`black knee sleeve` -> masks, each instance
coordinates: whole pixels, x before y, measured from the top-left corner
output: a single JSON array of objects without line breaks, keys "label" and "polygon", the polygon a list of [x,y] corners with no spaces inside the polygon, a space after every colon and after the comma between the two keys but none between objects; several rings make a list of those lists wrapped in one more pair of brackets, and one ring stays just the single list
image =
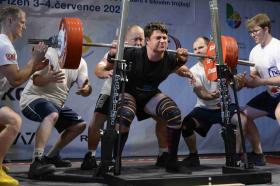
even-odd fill
[{"label": "black knee sleeve", "polygon": [[120,125],[125,125],[123,126],[129,127],[132,122],[133,118],[134,120],[135,114],[133,110],[131,110],[131,108],[124,106],[118,110],[118,121]]},{"label": "black knee sleeve", "polygon": [[133,120],[135,116],[135,114],[136,106],[134,101],[128,98],[125,98],[123,105],[123,106],[118,109],[117,118],[117,122],[121,125],[128,127],[129,127]]},{"label": "black knee sleeve", "polygon": [[156,110],[156,114],[164,120],[168,122],[167,123],[168,127],[175,128],[181,125],[181,113],[178,107],[175,102],[168,97],[166,97],[161,100],[160,101],[157,106]]},{"label": "black knee sleeve", "polygon": [[184,118],[184,119],[182,123],[182,136],[185,138],[190,136],[194,134],[194,130],[196,127],[196,123],[194,119],[188,115]]}]

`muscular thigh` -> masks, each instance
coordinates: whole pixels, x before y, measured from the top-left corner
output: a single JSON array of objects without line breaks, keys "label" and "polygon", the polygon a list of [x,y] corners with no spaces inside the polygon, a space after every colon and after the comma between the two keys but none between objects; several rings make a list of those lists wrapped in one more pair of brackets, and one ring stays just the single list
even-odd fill
[{"label": "muscular thigh", "polygon": [[59,117],[57,122],[55,126],[55,127],[60,134],[61,132],[69,127],[82,123],[84,123],[84,121],[81,116],[74,111],[70,108],[66,107],[62,107],[59,113]]},{"label": "muscular thigh", "polygon": [[109,114],[109,108],[110,100],[110,96],[105,94],[100,94],[96,104],[94,112],[97,113],[101,113],[105,115]]},{"label": "muscular thigh", "polygon": [[244,113],[253,118],[254,119],[263,116],[267,116],[273,119],[275,119],[275,115],[274,112],[279,102],[279,98],[277,97],[275,98],[271,96],[266,92],[268,91],[264,91],[256,96],[248,102],[245,109],[244,108]]},{"label": "muscular thigh", "polygon": [[49,116],[50,114],[55,112],[59,114],[60,108],[53,103],[45,99],[41,98],[40,98],[33,101],[26,107],[22,110],[22,114],[27,118],[33,121],[37,122],[41,122],[43,121],[45,117]]},{"label": "muscular thigh", "polygon": [[168,127],[173,128],[177,128],[181,127],[181,113],[178,107],[174,101],[172,99],[165,95],[161,93],[157,94],[149,100],[149,101],[145,106],[145,112],[153,116],[156,116],[160,118],[166,122]]},{"label": "muscular thigh", "polygon": [[0,130],[6,125],[10,123],[11,123],[12,119],[13,121],[15,117],[19,117],[19,115],[14,111],[10,108],[6,106],[2,107],[0,109]]},{"label": "muscular thigh", "polygon": [[259,118],[260,117],[269,115],[268,112],[249,106],[246,106],[244,110],[243,111],[244,113],[253,119]]},{"label": "muscular thigh", "polygon": [[146,112],[151,115],[156,117],[156,109],[158,104],[162,99],[167,97],[166,95],[162,93],[159,93],[157,94],[149,100],[147,104],[145,105],[144,110]]},{"label": "muscular thigh", "polygon": [[[195,107],[188,115],[186,118],[190,117],[195,121],[196,125],[195,131],[200,135],[203,137],[205,137],[210,129],[214,124],[220,123],[222,122],[221,117],[221,113],[220,109],[211,110],[198,107]],[[185,123],[185,118],[183,121],[183,125],[187,124],[189,123]]]},{"label": "muscular thigh", "polygon": [[[118,106],[120,107],[122,104],[122,106],[131,110],[134,112],[136,112],[136,101],[135,99],[131,94],[125,93],[123,97],[125,99],[121,100],[124,102],[120,102]],[[121,96],[122,98],[122,95]]]}]

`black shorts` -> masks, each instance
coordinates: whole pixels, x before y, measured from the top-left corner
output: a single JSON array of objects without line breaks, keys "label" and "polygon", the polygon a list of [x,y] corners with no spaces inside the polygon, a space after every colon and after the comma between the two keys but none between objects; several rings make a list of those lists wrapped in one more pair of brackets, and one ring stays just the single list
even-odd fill
[{"label": "black shorts", "polygon": [[144,111],[145,105],[149,102],[151,98],[155,96],[157,94],[162,92],[158,89],[152,92],[134,94],[128,93],[130,94],[135,98],[136,102],[136,114],[138,121],[141,121],[149,118],[152,117],[152,116]]},{"label": "black shorts", "polygon": [[272,97],[267,91],[265,91],[252,98],[247,104],[248,106],[267,112],[268,114],[267,116],[273,119],[276,119],[275,114],[275,110],[280,100],[280,95],[276,97]]},{"label": "black shorts", "polygon": [[27,118],[33,121],[40,122],[42,122],[45,117],[54,112],[58,113],[59,115],[58,121],[56,122],[55,127],[59,133],[60,133],[70,126],[76,124],[80,123],[84,121],[81,116],[76,113],[71,109],[67,107],[65,107],[61,108],[51,102],[47,101],[46,99],[40,98],[33,101],[27,106],[22,110],[23,115]]},{"label": "black shorts", "polygon": [[[205,137],[212,126],[214,124],[221,124],[222,122],[221,111],[220,109],[216,109],[214,110],[197,107],[196,107],[187,115],[189,116],[196,119],[199,123],[200,124],[198,128],[195,129],[196,132],[203,137]],[[230,120],[234,114],[237,113],[237,108],[235,104],[230,104],[229,106],[230,116]]]},{"label": "black shorts", "polygon": [[109,112],[110,96],[105,94],[100,94],[96,103],[96,104],[94,112],[102,113],[103,114],[107,115],[111,114]]},{"label": "black shorts", "polygon": [[[138,120],[140,121],[152,117],[144,111],[144,108],[146,104],[156,93],[151,96],[152,95],[144,96],[142,95],[134,96],[130,93],[135,99],[136,101],[136,115]],[[95,109],[94,112],[103,113],[101,114],[109,115],[111,114],[109,109],[110,105],[110,96],[105,94],[100,94],[96,103]]]}]

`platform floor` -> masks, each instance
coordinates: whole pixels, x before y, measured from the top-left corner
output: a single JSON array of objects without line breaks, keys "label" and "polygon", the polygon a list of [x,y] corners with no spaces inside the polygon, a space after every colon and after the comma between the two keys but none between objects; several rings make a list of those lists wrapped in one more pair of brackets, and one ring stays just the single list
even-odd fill
[{"label": "platform floor", "polygon": [[[155,176],[168,178],[184,176],[198,176],[211,174],[218,175],[222,173],[222,166],[224,165],[225,159],[222,157],[205,157],[201,158],[201,166],[196,168],[182,168],[182,173],[174,174],[166,173],[164,169],[158,168],[154,166],[156,159],[155,157],[147,157],[143,158],[127,158],[123,159],[122,164],[122,176],[130,178],[134,178],[140,175],[144,177],[151,177]],[[101,183],[105,180],[101,179],[95,181],[95,178],[92,179],[93,171],[83,171],[79,169],[81,162],[77,160],[72,160],[73,166],[67,169],[63,168],[57,169],[55,176],[47,177],[45,181],[39,180],[31,180],[27,178],[27,174],[29,167],[29,162],[19,162],[9,163],[5,164],[10,168],[10,175],[11,175],[20,181],[20,186],[74,186],[78,185],[89,186],[105,186],[108,184]],[[264,184],[256,184],[262,186],[269,185],[276,186],[280,185],[280,158],[276,157],[276,158],[268,156],[267,159],[268,162],[266,166],[258,167],[253,168],[256,170],[264,171],[268,171],[272,173],[272,183]],[[132,174],[136,172],[138,174]]]}]

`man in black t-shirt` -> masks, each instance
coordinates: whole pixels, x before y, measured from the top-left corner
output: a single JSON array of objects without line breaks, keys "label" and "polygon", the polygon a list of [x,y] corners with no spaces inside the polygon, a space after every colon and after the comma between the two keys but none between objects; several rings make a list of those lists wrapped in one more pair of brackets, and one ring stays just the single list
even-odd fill
[{"label": "man in black t-shirt", "polygon": [[[146,46],[141,48],[127,48],[124,52],[124,60],[131,62],[131,70],[127,73],[128,81],[126,84],[124,98],[124,103],[122,107],[118,109],[118,123],[120,127],[119,130],[122,137],[127,135],[131,123],[135,116],[136,115],[139,121],[151,117],[160,118],[167,123],[168,158],[165,167],[166,171],[177,172],[179,169],[177,161],[177,154],[181,131],[181,114],[179,109],[174,101],[166,95],[161,92],[158,87],[171,73],[175,72],[181,76],[188,77],[192,76],[189,70],[184,64],[187,60],[188,54],[186,49],[181,48],[177,49],[176,53],[167,52],[168,40],[168,32],[166,26],[161,23],[155,22],[147,25],[144,30],[146,41]],[[112,69],[113,60],[110,60],[116,55],[116,49],[111,48],[108,55],[107,69]],[[124,145],[121,138],[121,151]]]}]

